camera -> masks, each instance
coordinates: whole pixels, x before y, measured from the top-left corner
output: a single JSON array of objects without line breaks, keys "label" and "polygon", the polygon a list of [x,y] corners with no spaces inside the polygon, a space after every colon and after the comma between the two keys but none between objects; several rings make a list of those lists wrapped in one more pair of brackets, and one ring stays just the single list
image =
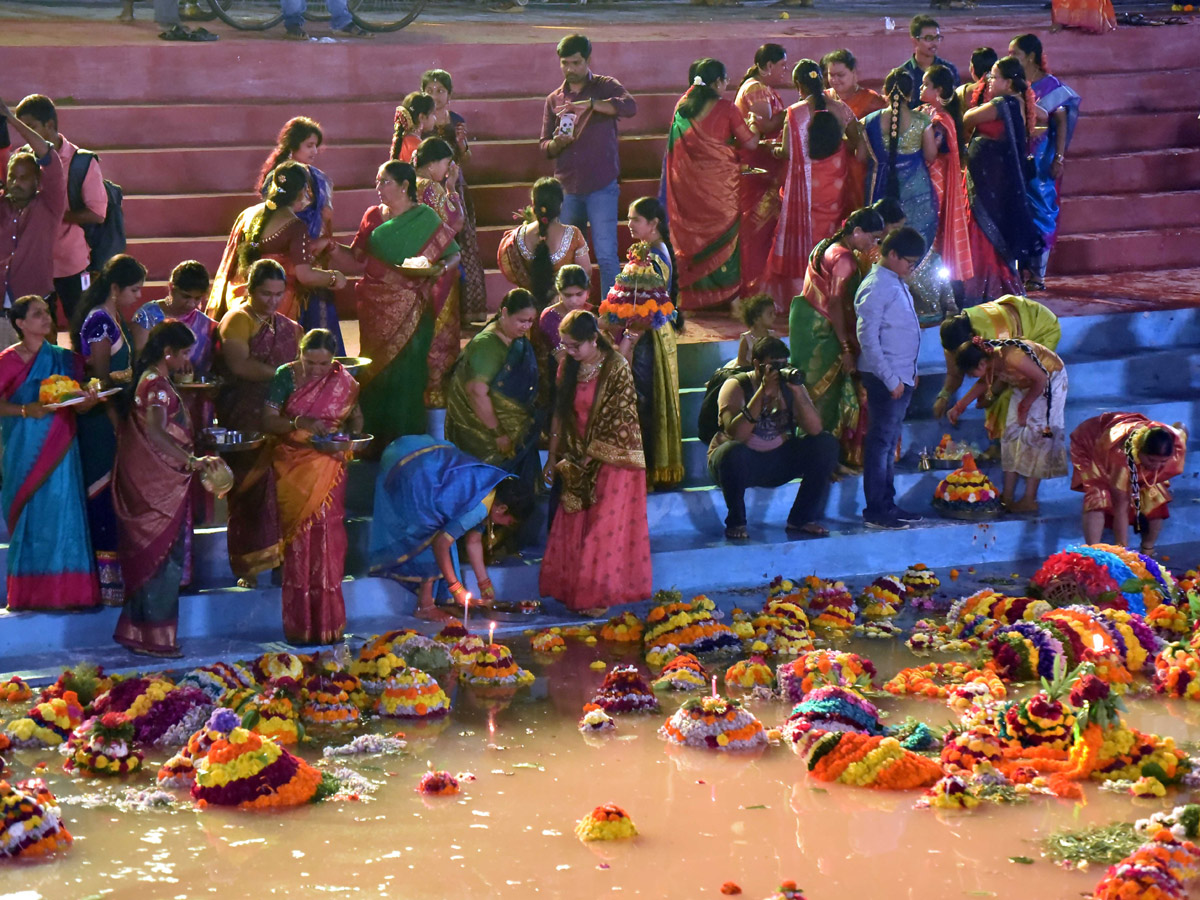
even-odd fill
[{"label": "camera", "polygon": [[805,383],[805,378],[803,372],[796,368],[788,365],[777,366],[771,365],[768,367],[778,372],[781,382],[796,386],[803,386]]}]

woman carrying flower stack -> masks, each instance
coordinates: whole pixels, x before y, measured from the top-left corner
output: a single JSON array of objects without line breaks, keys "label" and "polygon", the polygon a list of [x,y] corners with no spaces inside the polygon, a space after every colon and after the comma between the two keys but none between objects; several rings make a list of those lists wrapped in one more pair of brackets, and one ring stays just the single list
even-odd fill
[{"label": "woman carrying flower stack", "polygon": [[1149,555],[1153,553],[1165,521],[1169,517],[1170,479],[1183,473],[1188,433],[1179,425],[1169,426],[1133,412],[1110,412],[1084,421],[1070,434],[1070,454],[1073,467],[1072,490],[1083,493],[1083,533],[1086,544],[1099,544],[1105,528],[1111,528],[1116,544],[1128,545],[1130,524],[1141,537],[1141,553]]},{"label": "woman carrying flower stack", "polygon": [[272,454],[283,548],[282,608],[285,638],[297,644],[329,644],[341,639],[346,619],[341,585],[347,547],[345,520],[346,455],[314,449],[310,439],[340,432],[361,433],[363,416],[358,407],[359,384],[334,357],[337,345],[330,331],[315,328],[301,339],[298,359],[279,367],[272,382],[264,414],[264,429],[279,437]]},{"label": "woman carrying flower stack", "polygon": [[[1041,479],[1067,475],[1064,412],[1068,383],[1064,363],[1054,352],[1039,344],[1022,340],[987,341],[977,337],[960,347],[955,360],[962,371],[978,379],[969,392],[948,411],[949,422],[954,426],[970,404],[984,395],[1005,386],[1012,386],[1015,403],[1011,403],[1001,440],[1001,457],[1004,479],[1001,501],[1013,513],[1034,513],[1038,512],[1037,494]],[[1015,503],[1013,497],[1018,475],[1026,479],[1025,495]]]},{"label": "woman carrying flower stack", "polygon": [[541,594],[554,597],[572,610],[601,615],[606,607],[648,598],[652,580],[646,505],[645,459],[637,415],[637,395],[628,364],[601,333],[596,317],[581,309],[566,316],[560,329],[567,356],[560,377],[547,463],[542,474],[548,484],[560,481],[560,502],[551,526],[539,580]]},{"label": "woman carrying flower stack", "polygon": [[132,411],[122,426],[114,477],[114,504],[120,523],[120,552],[126,600],[113,639],[136,654],[175,657],[182,655],[177,642],[178,599],[190,519],[188,514],[195,474],[202,471],[214,479],[222,478],[225,490],[232,485],[232,475],[219,457],[194,457],[193,430],[188,411],[170,376],[189,365],[188,349],[196,338],[182,322],[172,321],[154,326],[138,359],[138,376]]},{"label": "woman carrying flower stack", "polygon": [[55,331],[52,313],[43,298],[33,295],[17,299],[7,313],[21,341],[0,352],[0,432],[3,436],[2,485],[0,492],[9,537],[7,555],[7,608],[15,610],[91,608],[101,601],[89,534],[79,448],[76,438],[76,412],[89,407],[95,400],[55,411],[47,410],[38,398],[43,382],[55,376],[79,381],[83,376],[82,360],[76,354],[47,340]]}]

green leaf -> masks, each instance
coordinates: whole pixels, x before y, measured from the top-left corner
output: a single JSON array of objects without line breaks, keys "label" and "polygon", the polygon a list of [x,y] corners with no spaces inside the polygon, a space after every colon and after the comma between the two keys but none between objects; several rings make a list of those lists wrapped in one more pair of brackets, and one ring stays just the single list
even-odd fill
[{"label": "green leaf", "polygon": [[260,721],[261,716],[257,709],[251,709],[243,715],[242,722],[242,727],[248,730],[252,730],[256,724]]},{"label": "green leaf", "polygon": [[533,769],[541,771],[544,771],[544,767],[538,764],[525,762],[513,763],[511,768]]},{"label": "green leaf", "polygon": [[1015,863],[1026,865],[1031,865],[1034,863],[1034,859],[1026,856],[1013,856],[1009,857],[1009,861]]},{"label": "green leaf", "polygon": [[815,793],[824,794],[829,794],[828,790],[823,788],[817,787],[811,787],[810,790]]},{"label": "green leaf", "polygon": [[767,809],[768,807],[764,804],[756,804],[754,805],[742,807],[745,810],[750,810]]}]

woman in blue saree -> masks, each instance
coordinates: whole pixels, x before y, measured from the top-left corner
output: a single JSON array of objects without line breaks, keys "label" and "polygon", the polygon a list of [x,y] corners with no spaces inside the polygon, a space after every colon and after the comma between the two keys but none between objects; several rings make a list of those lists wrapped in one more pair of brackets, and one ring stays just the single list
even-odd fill
[{"label": "woman in blue saree", "polygon": [[520,489],[507,471],[482,463],[455,447],[427,435],[411,435],[398,438],[384,451],[376,483],[374,511],[370,532],[369,559],[371,573],[392,578],[411,587],[418,595],[418,618],[443,618],[446,614],[434,606],[434,588],[460,605],[469,596],[462,583],[456,543],[461,538],[478,584],[481,605],[487,606],[496,598],[484,561],[482,529],[489,522],[505,526],[513,521],[510,511],[520,514],[523,501]]},{"label": "woman in blue saree", "polygon": [[42,382],[53,375],[81,379],[83,363],[75,353],[47,342],[55,327],[48,305],[39,296],[26,296],[16,300],[8,314],[22,341],[0,352],[0,430],[3,436],[3,485],[0,491],[9,535],[7,558],[7,605],[10,610],[60,610],[94,607],[100,602],[99,588],[88,530],[82,470],[76,434],[76,410],[89,408],[94,401],[55,411],[48,410],[37,400]]},{"label": "woman in blue saree", "polygon": [[1037,175],[1028,181],[1027,192],[1034,219],[1046,245],[1039,257],[1032,261],[1024,276],[1026,290],[1043,290],[1048,259],[1055,240],[1060,211],[1058,193],[1058,183],[1064,171],[1065,157],[1078,119],[1081,100],[1078,94],[1049,71],[1045,62],[1041,41],[1034,34],[1021,34],[1010,43],[1009,53],[1021,63],[1040,111],[1047,116],[1047,130],[1036,142],[1032,150]]}]

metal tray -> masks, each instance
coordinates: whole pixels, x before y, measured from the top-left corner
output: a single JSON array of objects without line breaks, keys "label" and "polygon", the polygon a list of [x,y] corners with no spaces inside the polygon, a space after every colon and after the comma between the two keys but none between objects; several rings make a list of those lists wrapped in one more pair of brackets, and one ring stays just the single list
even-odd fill
[{"label": "metal tray", "polygon": [[357,378],[359,374],[372,364],[372,359],[365,357],[336,357],[335,361],[340,363],[351,375]]},{"label": "metal tray", "polygon": [[262,446],[265,441],[265,435],[258,432],[233,432],[240,436],[236,439],[230,440],[228,431],[224,437],[213,436],[210,429],[205,429],[204,437],[208,445],[214,448],[217,453],[222,454],[241,452],[257,449]]},{"label": "metal tray", "polygon": [[177,381],[174,384],[177,390],[199,392],[215,392],[223,385],[223,381],[217,376],[209,375],[207,376],[200,376],[189,382]]},{"label": "metal tray", "polygon": [[347,439],[333,439],[332,436],[320,437],[314,436],[310,439],[310,443],[313,448],[321,452],[331,453],[362,450],[367,448],[374,438],[372,434],[365,434],[361,435],[352,435]]}]

